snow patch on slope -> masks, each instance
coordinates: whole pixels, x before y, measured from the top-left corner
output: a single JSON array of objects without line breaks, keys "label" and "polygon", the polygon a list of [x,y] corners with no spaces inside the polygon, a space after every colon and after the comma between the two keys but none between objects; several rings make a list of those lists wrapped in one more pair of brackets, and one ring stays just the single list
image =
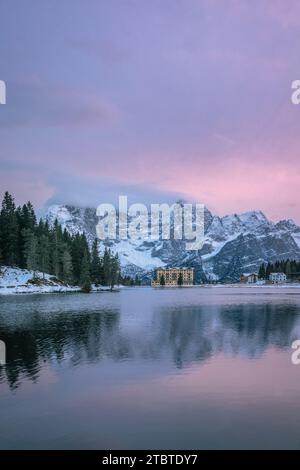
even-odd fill
[{"label": "snow patch on slope", "polygon": [[292,236],[295,242],[300,249],[300,232],[298,232],[293,234],[292,235]]},{"label": "snow patch on slope", "polygon": [[[23,293],[42,293],[65,292],[79,291],[79,287],[72,287],[61,283],[52,276],[48,274],[43,275],[40,271],[35,273],[35,280],[33,271],[18,268],[6,267],[5,266],[1,268],[0,277],[0,295],[5,295]],[[31,283],[33,282],[31,281],[39,283],[37,284]]]},{"label": "snow patch on slope", "polygon": [[[143,246],[142,241],[133,242],[129,240],[123,240],[116,243],[111,247],[111,251],[119,256],[121,267],[125,267],[129,263],[134,265],[142,269],[149,271],[161,267],[166,265],[160,258],[152,256],[152,247],[147,248]],[[100,247],[100,252],[103,253],[104,249],[103,243]]]}]

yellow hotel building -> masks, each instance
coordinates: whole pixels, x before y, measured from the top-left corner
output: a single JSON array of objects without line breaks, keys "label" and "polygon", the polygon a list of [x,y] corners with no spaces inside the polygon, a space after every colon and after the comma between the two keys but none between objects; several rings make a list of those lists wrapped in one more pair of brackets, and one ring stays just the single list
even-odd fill
[{"label": "yellow hotel building", "polygon": [[178,286],[178,280],[181,273],[182,279],[182,286],[189,286],[193,285],[194,279],[194,268],[180,268],[174,267],[176,268],[161,268],[156,271],[156,279],[151,282],[151,287],[161,287],[161,279],[163,276],[165,283],[165,287],[174,287]]}]

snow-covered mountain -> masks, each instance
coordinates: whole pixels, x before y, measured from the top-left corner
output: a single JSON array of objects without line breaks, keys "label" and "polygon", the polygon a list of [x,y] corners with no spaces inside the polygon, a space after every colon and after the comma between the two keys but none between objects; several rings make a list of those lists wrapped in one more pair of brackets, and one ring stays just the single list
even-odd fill
[{"label": "snow-covered mountain", "polygon": [[[240,214],[229,215],[222,217],[214,216],[205,208],[205,241],[201,251],[186,251],[185,241],[175,240],[143,241],[124,240],[108,241],[101,244],[101,250],[106,245],[119,254],[123,273],[132,276],[136,274],[149,279],[156,268],[162,266],[194,266],[197,281],[214,280],[229,282],[238,280],[241,273],[256,271],[261,263],[281,259],[300,259],[300,228],[291,220],[283,220],[275,224],[267,219],[261,211],[252,211]],[[91,244],[96,235],[96,227],[97,221],[96,210],[91,208],[81,208],[65,205],[54,205],[49,207],[44,218],[52,225],[56,218],[59,223],[71,233],[84,232]]]}]

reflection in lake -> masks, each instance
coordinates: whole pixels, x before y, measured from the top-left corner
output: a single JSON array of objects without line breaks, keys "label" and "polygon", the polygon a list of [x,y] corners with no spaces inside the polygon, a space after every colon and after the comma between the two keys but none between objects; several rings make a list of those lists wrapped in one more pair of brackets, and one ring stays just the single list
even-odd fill
[{"label": "reflection in lake", "polygon": [[286,311],[279,305],[250,305],[244,304],[229,306],[200,306],[158,308],[153,313],[150,323],[150,332],[138,334],[126,326],[123,330],[120,320],[121,308],[96,310],[93,304],[91,309],[83,312],[69,311],[43,314],[36,311],[31,314],[25,313],[15,322],[4,313],[0,315],[0,335],[7,345],[8,355],[8,366],[0,370],[2,382],[6,378],[11,387],[17,387],[19,378],[22,374],[37,382],[39,371],[45,361],[55,361],[59,363],[66,360],[70,366],[88,362],[97,362],[107,357],[117,361],[134,359],[139,360],[159,360],[163,355],[179,368],[194,361],[201,362],[219,353],[242,356],[250,358],[258,357],[270,346],[284,348],[289,347],[295,337],[293,333],[298,322],[300,327],[300,320],[295,306]]},{"label": "reflection in lake", "polygon": [[[60,388],[51,394],[54,413],[56,408],[55,402],[69,385],[66,381],[68,376],[74,387],[70,393],[70,400],[82,395],[86,401],[99,389],[104,394],[105,388],[116,393],[128,383],[128,376],[135,384],[150,380],[159,380],[163,377],[178,380],[184,374],[191,374],[195,382],[197,374],[210,368],[210,373],[217,377],[222,395],[222,379],[225,365],[218,372],[217,361],[231,360],[230,374],[234,376],[235,368],[242,360],[246,371],[249,363],[262,364],[268,351],[275,351],[289,357],[292,340],[300,337],[300,297],[288,292],[270,294],[261,290],[257,293],[248,290],[230,290],[212,289],[183,289],[167,290],[133,289],[114,294],[21,296],[1,299],[0,310],[0,339],[5,341],[7,350],[7,365],[0,368],[0,405],[6,402],[8,407],[14,396],[24,397],[23,406],[28,402],[33,409],[33,415],[25,420],[33,419],[39,413],[34,408],[33,397],[26,384],[32,383],[36,394],[46,377],[54,373]],[[56,441],[42,440],[46,446],[63,447],[96,447],[92,437],[86,442],[79,439],[78,435],[72,437],[72,426],[70,421],[68,440]],[[39,445],[40,437],[32,437],[32,442],[26,446],[20,437],[14,436],[13,425],[6,446],[30,448]],[[114,447],[122,447],[123,437],[110,423],[109,430]],[[171,439],[173,431],[169,430],[170,440],[162,439],[171,448],[181,448],[180,435]],[[168,389],[168,404],[163,409],[166,414],[179,389]],[[181,390],[181,399],[185,405],[189,404],[190,386]],[[153,397],[144,395],[145,408],[153,406]],[[121,411],[126,414],[126,401],[122,395],[116,398],[123,407]],[[137,447],[140,440],[132,438],[124,447]],[[12,410],[6,414],[7,423],[15,417]],[[131,428],[133,435],[138,431],[142,423]],[[192,419],[189,426],[197,433],[197,427]],[[193,437],[189,444],[202,445]],[[84,427],[86,418],[81,416],[79,422]],[[208,441],[205,447],[214,447],[213,441]],[[295,391],[296,395],[300,395],[300,382]],[[100,408],[108,400],[103,398],[99,403]],[[195,384],[200,392],[204,385]],[[237,385],[232,383],[235,392],[239,391]],[[51,384],[45,388],[50,392]],[[143,445],[147,447],[146,436]],[[295,374],[297,370],[288,368]],[[136,387],[132,397],[138,392]],[[98,447],[104,444],[97,441]],[[170,429],[173,421],[170,417]],[[165,424],[167,431],[168,419]]]}]

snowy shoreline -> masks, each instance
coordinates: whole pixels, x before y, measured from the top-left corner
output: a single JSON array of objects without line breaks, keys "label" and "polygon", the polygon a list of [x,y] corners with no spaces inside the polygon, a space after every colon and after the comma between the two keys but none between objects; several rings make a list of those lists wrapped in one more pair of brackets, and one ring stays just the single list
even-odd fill
[{"label": "snowy shoreline", "polygon": [[[32,271],[25,269],[2,266],[0,273],[0,295],[33,294],[70,293],[83,292],[79,286],[71,286],[60,281],[53,276],[48,274],[44,274],[40,272],[33,273]],[[102,286],[95,286],[93,284],[91,292],[106,292],[111,290],[110,287]],[[114,292],[124,286],[116,286],[113,290]]]},{"label": "snowy shoreline", "polygon": [[[0,298],[2,295],[31,294],[72,293],[78,293],[83,292],[79,286],[70,286],[60,281],[51,275],[38,272],[34,273],[26,269],[7,267],[3,266],[0,272]],[[300,289],[300,283],[276,284],[237,284],[205,284],[190,286],[183,286],[179,289],[191,288],[210,289],[216,288],[221,289],[227,288],[242,289],[265,289],[273,292],[284,289],[288,289],[295,290]],[[92,285],[92,292],[110,292],[110,287]],[[140,286],[143,288],[149,288],[155,290],[175,289],[178,287],[163,287],[154,289],[149,286]],[[126,288],[123,286],[115,286],[113,292]]]},{"label": "snowy shoreline", "polygon": [[249,289],[270,289],[274,290],[281,289],[300,289],[300,283],[296,283],[276,284],[241,284],[238,283],[234,284],[205,284],[194,286],[191,287],[213,288],[228,288]]}]

